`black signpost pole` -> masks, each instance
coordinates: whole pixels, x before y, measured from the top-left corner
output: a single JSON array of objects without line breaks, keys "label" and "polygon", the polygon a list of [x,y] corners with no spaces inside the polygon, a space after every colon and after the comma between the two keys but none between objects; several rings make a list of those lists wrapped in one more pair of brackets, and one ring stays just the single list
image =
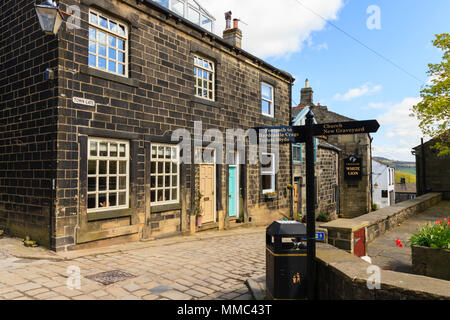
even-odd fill
[{"label": "black signpost pole", "polygon": [[314,156],[313,127],[314,123],[313,121],[314,117],[311,111],[306,116],[306,120],[305,124],[306,130],[305,140],[306,148],[306,181],[307,189],[306,187],[307,231],[307,283],[308,299],[312,301],[315,297],[315,259],[316,251],[315,228],[315,211],[314,186],[315,180]]}]

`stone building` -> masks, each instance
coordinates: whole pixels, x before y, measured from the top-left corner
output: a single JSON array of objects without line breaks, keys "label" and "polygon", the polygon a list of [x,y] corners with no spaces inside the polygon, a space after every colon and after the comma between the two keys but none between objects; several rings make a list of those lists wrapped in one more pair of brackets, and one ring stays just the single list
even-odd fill
[{"label": "stone building", "polygon": [[[372,203],[371,190],[371,142],[371,138],[369,134],[356,134],[354,135],[343,135],[329,136],[326,141],[340,150],[339,156],[338,171],[339,201],[337,201],[339,208],[338,212],[346,218],[353,218],[370,212]],[[301,97],[300,108],[307,105],[313,113],[316,123],[329,123],[351,121],[355,120],[328,110],[328,108],[319,104],[315,104],[313,98],[313,90],[307,81],[306,85],[301,91]],[[361,160],[361,174],[360,179],[354,180],[347,180],[344,174],[345,160],[352,156],[356,157]],[[299,111],[294,111],[294,118]]]},{"label": "stone building", "polygon": [[[339,157],[340,149],[324,140],[316,137],[314,142],[315,150],[315,198],[316,208],[315,213],[316,217],[322,213],[328,213],[331,219],[337,218],[339,212],[339,194],[338,179],[339,165],[338,161]],[[300,143],[292,145],[293,165],[293,192],[294,196],[293,201],[293,205],[294,216],[306,216],[306,160],[305,145]],[[309,106],[301,105],[293,108],[293,116],[294,114],[293,125],[297,126],[305,124],[305,117],[309,110]]]},{"label": "stone building", "polygon": [[415,199],[417,195],[416,187],[416,183],[406,183],[405,178],[401,178],[401,182],[395,184],[395,203],[398,203],[413,199]]},{"label": "stone building", "polygon": [[396,204],[395,175],[395,169],[392,167],[376,159],[372,159],[372,191],[373,203],[377,205],[378,209],[384,208]]},{"label": "stone building", "polygon": [[[149,239],[193,232],[207,228],[226,228],[240,220],[246,223],[264,223],[290,214],[292,199],[287,186],[291,183],[290,150],[288,145],[280,146],[279,158],[269,150],[269,164],[263,166],[240,161],[224,164],[219,161],[229,150],[219,148],[207,149],[214,156],[197,164],[180,163],[180,139],[173,140],[172,133],[177,129],[185,129],[193,135],[196,120],[202,122],[202,133],[209,129],[218,129],[225,134],[225,130],[289,125],[291,118],[291,89],[294,78],[240,48],[242,33],[236,26],[227,29],[223,38],[211,33],[214,20],[196,1],[160,2],[127,0],[68,0],[58,4],[65,13],[72,4],[80,7],[81,21],[79,28],[71,28],[64,22],[57,36],[42,33],[32,0],[1,1],[0,8],[0,226],[13,235],[23,237],[28,235],[40,244],[56,250],[71,250],[132,240]],[[204,223],[197,229],[195,216],[201,208]],[[209,143],[202,142],[191,153],[206,149]],[[244,155],[233,151],[233,159],[243,159]],[[264,193],[274,193],[274,197],[268,200]]]},{"label": "stone building", "polygon": [[438,151],[432,148],[438,140],[447,144],[450,139],[450,130],[441,136],[430,140],[420,145],[413,148],[413,153],[416,159],[416,177],[417,195],[419,196],[429,192],[443,192],[443,199],[450,200],[450,156],[448,155],[438,156]]}]

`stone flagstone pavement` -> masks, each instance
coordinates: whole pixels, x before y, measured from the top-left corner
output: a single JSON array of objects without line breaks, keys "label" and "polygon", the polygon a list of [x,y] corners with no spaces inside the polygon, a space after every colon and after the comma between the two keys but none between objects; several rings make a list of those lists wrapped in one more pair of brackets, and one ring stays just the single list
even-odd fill
[{"label": "stone flagstone pavement", "polygon": [[[25,254],[18,258],[10,254],[14,247],[11,243],[11,238],[0,240],[0,299],[84,300],[96,299],[109,300],[113,299],[132,300],[142,299],[147,300],[195,300],[199,299],[248,300],[253,298],[244,282],[250,277],[265,275],[265,228],[243,228],[227,231],[202,233],[195,236],[161,240],[146,243],[140,242],[81,252],[58,254],[56,255],[41,249],[32,257],[48,257],[53,260],[27,259]],[[126,280],[107,285],[85,278],[96,274],[115,270],[119,270],[135,276]],[[81,268],[81,285],[79,289],[67,288],[68,268]],[[68,284],[77,285],[73,281]],[[16,242],[15,247],[19,248]]]}]

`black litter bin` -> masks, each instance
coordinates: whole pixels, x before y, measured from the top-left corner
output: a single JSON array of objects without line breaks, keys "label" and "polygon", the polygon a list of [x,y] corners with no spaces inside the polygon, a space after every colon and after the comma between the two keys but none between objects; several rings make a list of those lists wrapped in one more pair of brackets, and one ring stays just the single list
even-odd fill
[{"label": "black litter bin", "polygon": [[305,299],[307,294],[306,274],[307,258],[306,235],[306,226],[302,223],[295,221],[276,221],[269,226],[266,231],[266,289],[268,299]]}]

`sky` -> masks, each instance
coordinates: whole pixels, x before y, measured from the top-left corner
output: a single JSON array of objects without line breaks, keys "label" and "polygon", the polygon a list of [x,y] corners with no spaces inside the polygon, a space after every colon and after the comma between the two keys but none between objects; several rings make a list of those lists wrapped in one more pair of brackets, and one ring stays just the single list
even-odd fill
[{"label": "sky", "polygon": [[330,110],[357,120],[377,119],[382,127],[373,136],[373,155],[395,160],[415,161],[410,149],[420,144],[421,133],[416,119],[410,116],[412,106],[420,101],[420,91],[428,80],[428,64],[441,62],[442,53],[430,43],[438,33],[450,33],[450,0],[284,0],[199,0],[200,4],[216,17],[215,33],[221,35],[225,25],[224,12],[231,10],[234,18],[239,18],[243,23],[239,24],[243,32],[243,48],[273,65],[292,74],[296,79],[293,91],[293,102],[299,104],[301,90],[307,77],[314,92],[314,102],[326,106]]}]

